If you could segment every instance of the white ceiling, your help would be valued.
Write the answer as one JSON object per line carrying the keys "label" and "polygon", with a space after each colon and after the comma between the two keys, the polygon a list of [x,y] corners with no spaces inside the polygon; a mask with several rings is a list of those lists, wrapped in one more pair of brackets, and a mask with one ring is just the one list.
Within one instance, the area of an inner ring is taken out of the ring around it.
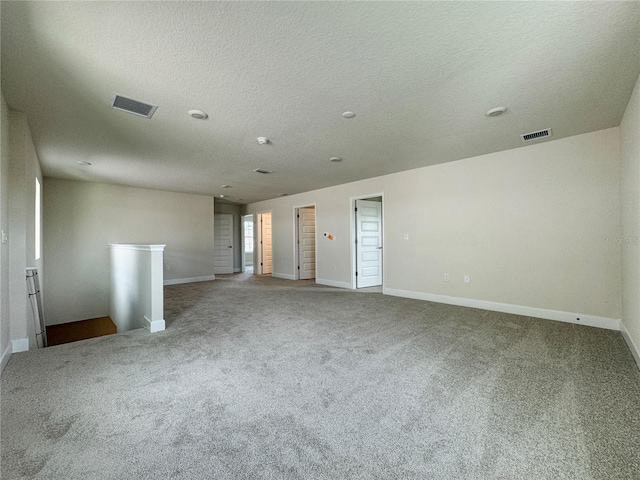
{"label": "white ceiling", "polygon": [[[43,169],[47,176],[211,195],[228,194],[243,204],[270,198],[282,192],[293,193],[522,146],[520,134],[551,127],[555,139],[619,125],[640,69],[640,2],[83,2],[1,2],[2,90],[10,108],[26,112]],[[110,109],[109,104],[113,91],[160,106],[151,120]],[[495,106],[509,107],[502,117],[486,118],[483,112]],[[210,117],[202,122],[188,116],[188,109],[204,109]],[[259,146],[257,136],[268,136],[273,143]],[[350,109],[358,115],[349,121],[340,115]],[[259,167],[275,172],[267,176],[252,172]],[[332,155],[344,158],[342,163],[330,163]],[[78,167],[77,161],[90,161],[91,167]]]}

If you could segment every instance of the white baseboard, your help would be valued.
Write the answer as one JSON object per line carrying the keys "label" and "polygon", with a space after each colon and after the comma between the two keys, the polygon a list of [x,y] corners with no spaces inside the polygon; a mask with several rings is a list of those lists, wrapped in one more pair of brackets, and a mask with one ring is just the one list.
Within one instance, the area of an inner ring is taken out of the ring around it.
{"label": "white baseboard", "polygon": [[195,277],[176,279],[167,279],[163,281],[163,285],[167,286],[168,285],[173,285],[191,283],[210,281],[215,280],[215,275],[210,275],[208,276]]}
{"label": "white baseboard", "polygon": [[5,350],[2,355],[0,363],[0,375],[1,375],[9,361],[11,357],[12,353],[12,346],[11,341],[7,346]]}
{"label": "white baseboard", "polygon": [[146,316],[144,316],[145,322],[145,329],[146,329],[151,333],[155,333],[159,331],[164,331],[166,328],[166,324],[164,319],[158,320],[151,320]]}
{"label": "white baseboard", "polygon": [[279,273],[272,273],[272,277],[282,279],[291,280],[295,280],[295,276],[294,275]]}
{"label": "white baseboard", "polygon": [[340,288],[346,289],[350,289],[352,288],[351,283],[331,280],[322,279],[316,278],[316,283],[322,285]]}
{"label": "white baseboard", "polygon": [[625,322],[620,322],[620,331],[628,346],[632,354],[639,369],[640,369],[640,350],[639,346],[635,344],[628,331],[624,323]]}
{"label": "white baseboard", "polygon": [[28,351],[29,349],[29,342],[28,338],[19,338],[21,339],[16,339],[11,341],[12,347],[12,353],[16,353]]}
{"label": "white baseboard", "polygon": [[539,318],[613,330],[620,330],[620,319],[581,314],[577,313],[552,310],[487,301],[417,292],[386,288],[384,288],[383,293],[389,295],[448,304],[513,314],[518,315]]}

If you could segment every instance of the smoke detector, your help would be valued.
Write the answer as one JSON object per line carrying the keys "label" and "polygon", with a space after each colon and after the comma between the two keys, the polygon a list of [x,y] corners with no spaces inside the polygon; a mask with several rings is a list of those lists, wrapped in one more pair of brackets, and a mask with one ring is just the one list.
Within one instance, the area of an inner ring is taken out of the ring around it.
{"label": "smoke detector", "polygon": [[204,120],[208,118],[208,114],[206,112],[199,110],[189,110],[188,113],[191,117],[196,118],[194,119]]}
{"label": "smoke detector", "polygon": [[495,117],[503,114],[508,109],[505,107],[498,107],[490,109],[484,114],[488,117]]}
{"label": "smoke detector", "polygon": [[266,137],[258,137],[257,140],[258,143],[262,145],[269,143],[269,139]]}

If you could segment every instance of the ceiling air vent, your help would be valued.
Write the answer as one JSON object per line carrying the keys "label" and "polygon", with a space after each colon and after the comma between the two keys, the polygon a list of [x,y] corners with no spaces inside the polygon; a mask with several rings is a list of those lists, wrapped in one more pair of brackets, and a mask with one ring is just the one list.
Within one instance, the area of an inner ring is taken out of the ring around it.
{"label": "ceiling air vent", "polygon": [[272,173],[271,171],[264,169],[260,168],[256,168],[258,169],[253,170],[254,172],[264,174],[268,174]]}
{"label": "ceiling air vent", "polygon": [[111,107],[116,109],[136,115],[151,118],[158,107],[159,106],[146,103],[133,99],[114,93],[111,99]]}
{"label": "ceiling air vent", "polygon": [[548,137],[552,135],[551,128],[547,128],[547,129],[520,135],[521,137],[523,142],[526,142],[534,140],[541,138]]}

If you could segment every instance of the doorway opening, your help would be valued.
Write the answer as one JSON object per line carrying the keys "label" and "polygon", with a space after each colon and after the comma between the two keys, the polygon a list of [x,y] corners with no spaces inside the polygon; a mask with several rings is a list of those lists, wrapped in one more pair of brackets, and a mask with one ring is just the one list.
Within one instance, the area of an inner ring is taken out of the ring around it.
{"label": "doorway opening", "polygon": [[242,217],[243,237],[242,271],[246,273],[253,273],[253,267],[254,263],[253,259],[254,255],[254,219],[253,215],[247,215]]}
{"label": "doorway opening", "polygon": [[272,217],[271,212],[267,212],[258,214],[256,227],[257,233],[257,265],[254,266],[254,272],[261,275],[272,274],[273,270],[272,245]]}
{"label": "doorway opening", "polygon": [[352,288],[383,287],[383,194],[378,194],[352,199],[352,239]]}
{"label": "doorway opening", "polygon": [[295,233],[296,256],[295,261],[297,266],[295,278],[299,280],[311,279],[315,279],[316,275],[316,213],[315,204],[310,206],[298,207],[294,208],[295,222],[296,226]]}

